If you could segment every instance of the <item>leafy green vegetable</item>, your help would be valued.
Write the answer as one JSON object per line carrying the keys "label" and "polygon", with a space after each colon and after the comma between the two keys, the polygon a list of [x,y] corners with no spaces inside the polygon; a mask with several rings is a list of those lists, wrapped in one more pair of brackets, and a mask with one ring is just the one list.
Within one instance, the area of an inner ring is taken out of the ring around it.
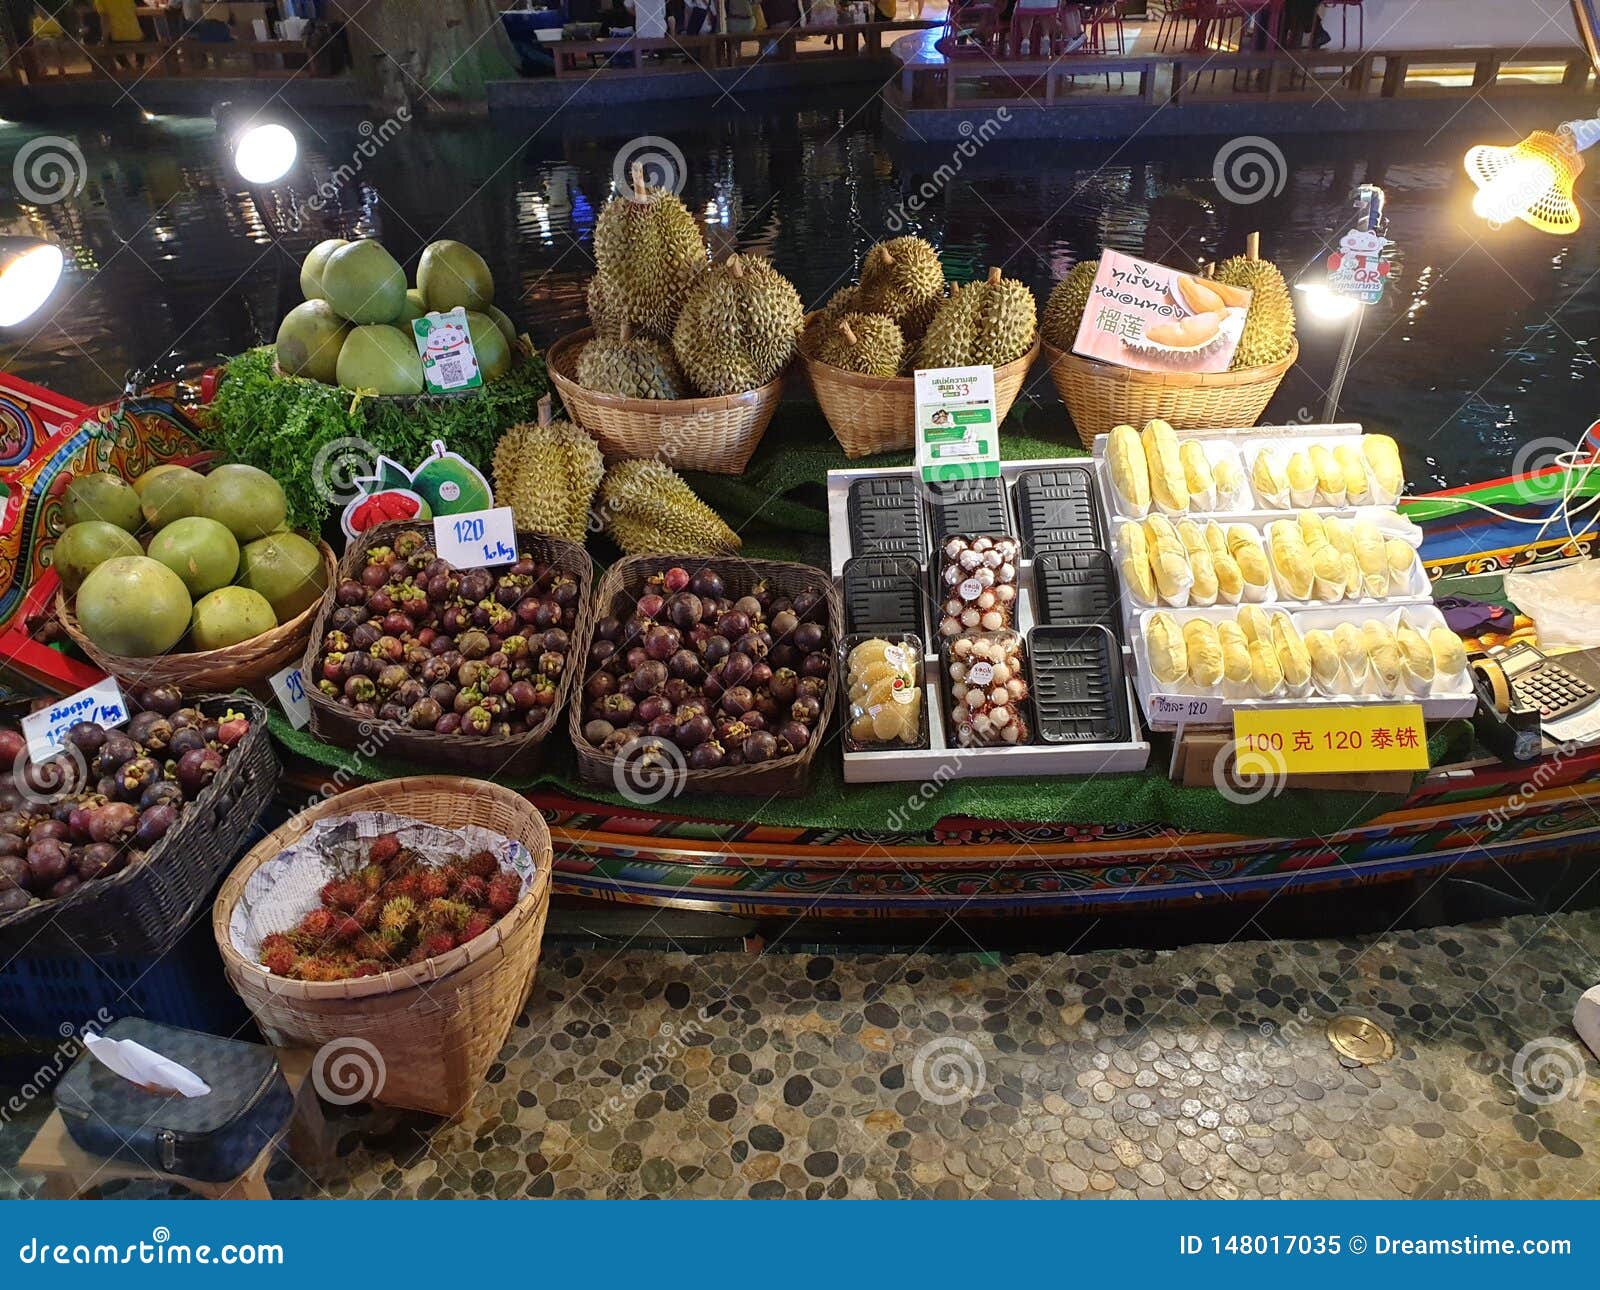
{"label": "leafy green vegetable", "polygon": [[[229,458],[265,469],[283,485],[288,502],[288,521],[293,527],[317,530],[333,508],[343,477],[331,486],[326,476],[335,461],[364,458],[369,466],[380,452],[411,468],[423,459],[437,438],[489,475],[494,445],[508,426],[537,418],[537,404],[550,387],[543,358],[536,354],[475,394],[407,399],[361,398],[352,412],[352,392],[310,380],[274,374],[274,348],[267,346],[248,351],[229,362],[213,405],[216,447]],[[343,453],[337,442],[343,438],[364,441]]]}

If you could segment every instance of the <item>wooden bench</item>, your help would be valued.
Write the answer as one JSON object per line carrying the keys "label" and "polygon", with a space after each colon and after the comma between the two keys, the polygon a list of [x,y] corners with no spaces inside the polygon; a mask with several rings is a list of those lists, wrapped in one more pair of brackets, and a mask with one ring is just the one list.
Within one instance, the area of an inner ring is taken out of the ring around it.
{"label": "wooden bench", "polygon": [[[694,67],[716,67],[719,36],[698,34],[661,37],[616,37],[577,41],[565,40],[551,43],[548,47],[553,57],[557,79],[600,75],[645,75],[681,71]],[[619,55],[628,55],[632,64],[620,66],[612,62]]]}

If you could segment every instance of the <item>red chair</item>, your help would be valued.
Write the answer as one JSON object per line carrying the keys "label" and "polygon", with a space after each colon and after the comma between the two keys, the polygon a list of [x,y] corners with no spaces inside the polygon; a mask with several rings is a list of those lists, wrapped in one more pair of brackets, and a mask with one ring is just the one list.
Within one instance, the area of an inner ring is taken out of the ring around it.
{"label": "red chair", "polygon": [[956,0],[950,7],[947,15],[945,34],[935,42],[935,47],[947,60],[982,56],[1003,57],[1005,52],[1006,32],[999,5],[985,0],[963,3]]}
{"label": "red chair", "polygon": [[1195,24],[1202,20],[1202,11],[1210,8],[1209,0],[1168,0],[1163,9],[1156,36],[1154,47],[1158,52],[1181,44],[1185,23]]}
{"label": "red chair", "polygon": [[1107,32],[1115,33],[1115,52],[1119,54],[1125,52],[1125,36],[1122,16],[1123,0],[1110,0],[1110,3],[1098,3],[1085,6],[1085,49],[1098,54],[1113,52],[1107,38]]}

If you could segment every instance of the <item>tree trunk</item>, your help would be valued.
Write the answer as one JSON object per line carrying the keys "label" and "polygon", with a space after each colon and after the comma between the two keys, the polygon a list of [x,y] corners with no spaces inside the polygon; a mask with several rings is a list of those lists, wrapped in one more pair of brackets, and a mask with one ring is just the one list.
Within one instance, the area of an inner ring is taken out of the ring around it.
{"label": "tree trunk", "polygon": [[483,102],[487,80],[516,78],[512,47],[493,0],[393,0],[362,6],[358,0],[348,0],[340,7],[353,17],[346,25],[359,78],[385,103],[393,107],[402,102],[425,106],[430,98]]}

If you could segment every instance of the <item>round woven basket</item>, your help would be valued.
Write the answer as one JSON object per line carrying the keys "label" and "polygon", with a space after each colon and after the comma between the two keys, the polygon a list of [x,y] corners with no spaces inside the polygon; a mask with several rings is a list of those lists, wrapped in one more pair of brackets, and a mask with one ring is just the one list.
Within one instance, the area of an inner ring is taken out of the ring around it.
{"label": "round woven basket", "polygon": [[[800,357],[817,401],[847,457],[852,459],[891,451],[909,451],[914,445],[915,417],[915,382],[913,377],[882,378],[855,374],[807,355],[802,342]],[[994,370],[997,421],[1003,422],[1022,387],[1041,345],[1037,337],[1032,348],[1022,357]]]}
{"label": "round woven basket", "polygon": [[1164,419],[1176,429],[1234,429],[1255,426],[1299,352],[1297,339],[1284,359],[1273,364],[1219,373],[1150,373],[1108,364],[1043,344],[1051,377],[1085,448],[1092,449],[1094,438],[1121,424],[1140,426],[1153,419]]}
{"label": "round woven basket", "polygon": [[778,407],[783,383],[782,376],[754,390],[726,396],[671,400],[632,399],[588,390],[576,382],[578,353],[594,333],[587,327],[556,342],[547,353],[547,368],[570,415],[598,441],[607,460],[660,458],[675,468],[726,474],[742,473]]}
{"label": "round woven basket", "polygon": [[[243,687],[270,699],[269,677],[299,659],[305,654],[312,624],[322,604],[321,596],[294,618],[248,640],[216,650],[169,653],[150,657],[121,657],[100,649],[85,635],[64,589],[58,589],[55,604],[57,617],[71,640],[88,658],[109,675],[145,688],[170,683],[187,693],[222,692]],[[325,542],[318,541],[329,588],[335,583],[336,563],[334,552]]]}
{"label": "round woven basket", "polygon": [[[424,776],[385,781],[348,790],[305,809],[253,847],[225,881],[213,906],[213,931],[229,983],[249,1007],[266,1040],[276,1046],[318,1048],[313,1078],[330,1079],[342,1057],[351,1058],[369,1045],[378,1053],[367,1100],[449,1116],[462,1111],[475,1095],[531,991],[548,911],[552,868],[551,838],[539,811],[518,794],[487,782],[451,776]],[[320,820],[382,810],[451,829],[476,825],[526,845],[535,862],[535,878],[516,906],[490,930],[443,956],[374,976],[338,982],[304,982],[273,975],[234,948],[229,928],[232,913],[252,875]]]}

